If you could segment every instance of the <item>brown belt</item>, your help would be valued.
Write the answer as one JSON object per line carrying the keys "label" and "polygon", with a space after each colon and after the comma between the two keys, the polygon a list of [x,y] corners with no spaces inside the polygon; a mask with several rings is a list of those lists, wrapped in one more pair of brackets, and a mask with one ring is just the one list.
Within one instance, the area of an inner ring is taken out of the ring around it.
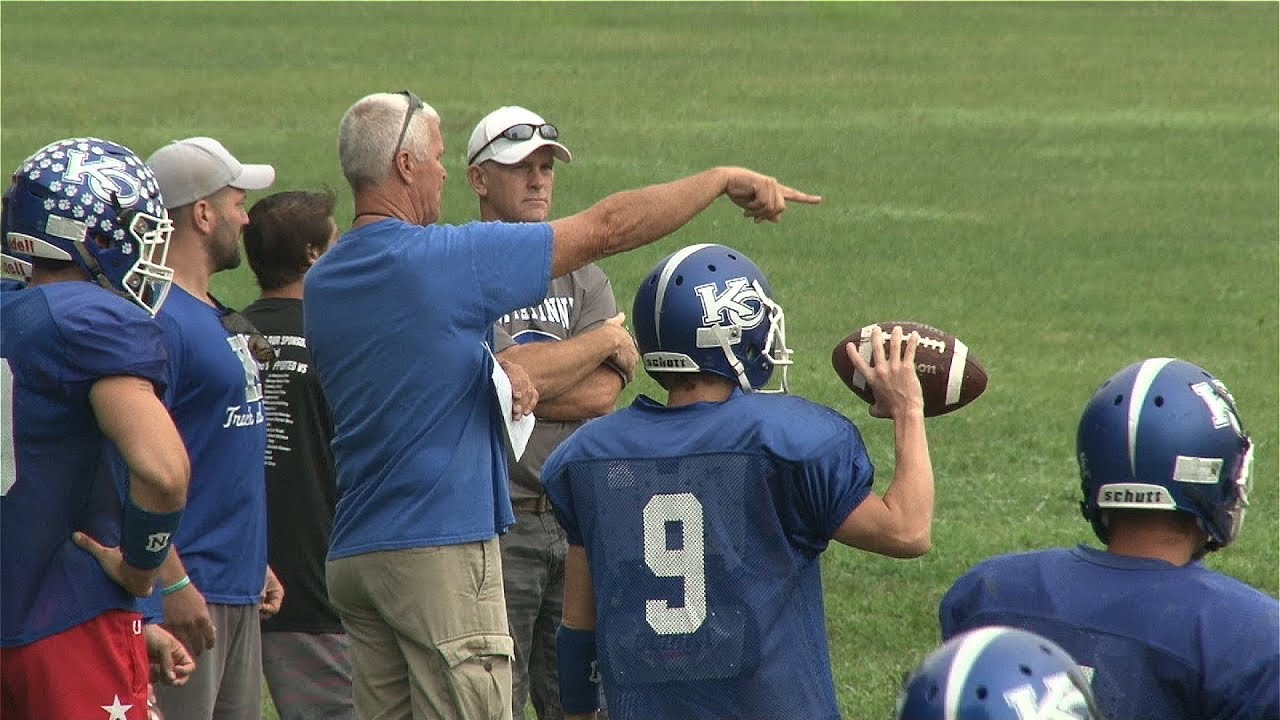
{"label": "brown belt", "polygon": [[515,512],[544,513],[551,512],[552,508],[551,504],[547,495],[543,494],[537,497],[518,497],[512,499],[512,505]]}

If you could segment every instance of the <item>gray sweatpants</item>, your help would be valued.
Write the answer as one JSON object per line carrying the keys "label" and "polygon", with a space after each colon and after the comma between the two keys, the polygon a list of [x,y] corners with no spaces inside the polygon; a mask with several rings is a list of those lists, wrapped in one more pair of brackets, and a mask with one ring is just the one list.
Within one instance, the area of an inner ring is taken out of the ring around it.
{"label": "gray sweatpants", "polygon": [[261,717],[263,679],[259,613],[256,605],[229,606],[210,603],[208,607],[211,619],[217,633],[215,646],[196,657],[197,667],[187,683],[180,687],[157,685],[155,691],[165,720],[255,720]]}

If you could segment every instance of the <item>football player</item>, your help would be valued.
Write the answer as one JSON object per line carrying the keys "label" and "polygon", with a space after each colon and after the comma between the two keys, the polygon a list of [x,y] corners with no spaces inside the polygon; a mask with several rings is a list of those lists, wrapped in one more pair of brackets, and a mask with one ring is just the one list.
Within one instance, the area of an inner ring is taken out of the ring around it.
{"label": "football player", "polygon": [[557,641],[562,704],[569,717],[591,717],[596,710],[596,668],[612,719],[723,718],[835,720],[838,716],[825,627],[819,558],[831,540],[892,557],[917,557],[930,548],[934,488],[923,417],[923,398],[913,365],[918,336],[893,329],[887,360],[880,329],[875,330],[871,367],[854,351],[850,359],[876,390],[873,414],[894,419],[897,455],[893,481],[883,496],[871,492],[874,468],[856,426],[834,411],[799,398],[763,391],[777,368],[781,390],[791,357],[784,338],[784,316],[759,268],[742,253],[721,245],[692,245],[665,258],[641,283],[631,313],[645,369],[669,394],[665,405],[641,395],[630,407],[587,423],[554,452],[543,469],[543,482],[569,541],[563,621]]}
{"label": "football player", "polygon": [[984,561],[958,580],[942,600],[939,612],[944,639],[980,625],[999,624],[1021,627],[1054,640],[1092,673],[1092,686],[1100,708],[1109,717],[1130,720],[1207,719],[1259,720],[1280,718],[1280,603],[1237,580],[1206,569],[1199,561],[1207,553],[1229,546],[1239,534],[1247,502],[1253,446],[1237,413],[1235,401],[1221,381],[1195,364],[1171,358],[1152,358],[1127,366],[1104,383],[1086,406],[1078,428],[1077,451],[1083,495],[1082,510],[1106,551],[1083,546],[1001,556]]}
{"label": "football player", "polygon": [[[188,453],[161,400],[167,363],[160,330],[153,317],[167,296],[173,273],[165,264],[171,226],[152,172],[127,147],[94,138],[74,138],[50,144],[21,163],[3,200],[2,233],[4,255],[30,262],[29,285],[7,284],[0,293],[0,379],[2,383],[0,438],[0,660],[0,717],[45,717],[145,718],[149,663],[138,598],[151,594],[158,568],[167,555],[185,503],[189,474]],[[186,668],[185,654],[173,647],[169,664]],[[117,484],[116,469],[127,469],[129,481]]]}
{"label": "football player", "polygon": [[1066,652],[1048,639],[1020,629],[993,626],[979,628],[959,635],[936,649],[924,659],[905,683],[898,701],[897,720],[1030,720],[1040,718],[1056,720],[1102,720],[1083,671]]}

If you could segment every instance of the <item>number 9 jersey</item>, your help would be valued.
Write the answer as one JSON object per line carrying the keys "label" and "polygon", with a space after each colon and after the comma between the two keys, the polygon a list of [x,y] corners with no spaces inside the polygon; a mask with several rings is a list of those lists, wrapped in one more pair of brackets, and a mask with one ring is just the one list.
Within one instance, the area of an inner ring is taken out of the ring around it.
{"label": "number 9 jersey", "polygon": [[837,528],[869,494],[875,471],[855,426],[836,412],[798,397],[735,392],[728,401],[669,408],[641,395],[628,409],[588,422],[555,451],[543,468],[543,483],[571,544],[585,547],[595,598],[598,663],[610,717],[616,720],[673,718],[838,719],[825,624],[819,557]]}

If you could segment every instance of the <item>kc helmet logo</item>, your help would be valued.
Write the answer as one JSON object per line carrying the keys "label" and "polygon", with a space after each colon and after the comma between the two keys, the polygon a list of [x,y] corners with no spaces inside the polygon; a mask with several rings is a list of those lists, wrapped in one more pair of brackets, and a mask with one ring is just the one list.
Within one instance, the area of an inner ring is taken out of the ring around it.
{"label": "kc helmet logo", "polygon": [[87,153],[78,149],[69,149],[67,153],[67,165],[64,176],[68,181],[80,183],[87,176],[87,186],[94,195],[106,202],[117,202],[122,206],[128,206],[137,200],[141,192],[141,184],[124,162],[114,157],[102,156],[91,159]]}
{"label": "kc helmet logo", "polygon": [[1047,691],[1043,696],[1038,698],[1035,688],[1029,684],[1005,692],[1003,696],[1008,705],[1016,711],[1019,720],[1077,720],[1088,716],[1088,706],[1080,690],[1066,673],[1059,673],[1043,678]]}
{"label": "kc helmet logo", "polygon": [[695,292],[701,300],[703,311],[702,322],[706,325],[720,325],[725,323],[747,330],[757,327],[764,319],[766,312],[765,305],[757,288],[745,276],[726,280],[723,292],[718,293],[716,283],[709,283],[695,287]]}

